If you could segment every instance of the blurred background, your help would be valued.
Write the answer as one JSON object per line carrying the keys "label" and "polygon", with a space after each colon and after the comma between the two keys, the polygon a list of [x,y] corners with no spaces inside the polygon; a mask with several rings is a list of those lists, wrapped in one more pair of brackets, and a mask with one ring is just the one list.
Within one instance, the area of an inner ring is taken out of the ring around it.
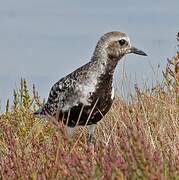
{"label": "blurred background", "polygon": [[[109,31],[119,31],[126,32],[129,36],[133,45],[145,51],[149,57],[143,57],[135,55],[128,55],[120,62],[115,75],[115,85],[121,95],[126,90],[121,90],[120,85],[122,80],[128,90],[132,91],[134,83],[143,86],[145,81],[149,86],[153,86],[158,81],[162,81],[162,70],[165,66],[167,58],[174,56],[177,50],[176,39],[176,35],[179,30],[179,1],[155,0],[146,1],[140,0],[136,1],[128,0],[124,1],[114,0],[110,1],[104,0],[94,1],[96,0],[87,1],[77,0],[73,1],[65,0],[17,0],[15,1],[9,0],[1,1],[0,10],[0,103],[3,108],[6,99],[12,97],[13,89],[19,87],[20,78],[27,78],[31,89],[34,82],[42,98],[47,98],[51,86],[62,77],[89,61],[97,42],[101,35]],[[127,80],[124,74],[124,70],[127,75]]]}

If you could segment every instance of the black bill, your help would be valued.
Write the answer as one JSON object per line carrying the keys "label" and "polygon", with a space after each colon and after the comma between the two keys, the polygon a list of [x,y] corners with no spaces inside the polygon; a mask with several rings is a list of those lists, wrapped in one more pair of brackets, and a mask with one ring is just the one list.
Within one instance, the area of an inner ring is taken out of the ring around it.
{"label": "black bill", "polygon": [[147,56],[147,54],[141,50],[138,49],[134,47],[131,48],[131,53],[138,54],[138,55]]}

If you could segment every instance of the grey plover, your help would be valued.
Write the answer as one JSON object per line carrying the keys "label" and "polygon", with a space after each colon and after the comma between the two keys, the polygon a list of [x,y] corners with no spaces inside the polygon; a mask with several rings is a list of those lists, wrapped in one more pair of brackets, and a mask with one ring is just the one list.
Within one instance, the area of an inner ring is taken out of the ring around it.
{"label": "grey plover", "polygon": [[119,32],[110,32],[103,35],[98,42],[95,48],[91,61],[79,68],[74,71],[70,74],[64,77],[54,84],[50,91],[48,99],[44,106],[35,112],[34,114],[43,117],[55,117],[57,121],[62,121],[68,126],[67,130],[73,130],[77,126],[87,126],[89,132],[88,143],[92,141],[93,132],[96,125],[106,114],[110,110],[114,97],[113,81],[114,71],[120,59],[125,55],[131,53],[147,56],[144,52],[136,48],[131,45],[129,37],[125,33]]}

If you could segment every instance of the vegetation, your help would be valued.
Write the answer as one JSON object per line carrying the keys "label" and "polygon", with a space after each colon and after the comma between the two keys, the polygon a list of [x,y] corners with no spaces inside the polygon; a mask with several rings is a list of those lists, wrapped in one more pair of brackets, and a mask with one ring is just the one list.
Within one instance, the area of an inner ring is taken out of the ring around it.
{"label": "vegetation", "polygon": [[12,107],[7,100],[6,110],[0,117],[0,179],[95,179],[179,179],[179,51],[176,56],[168,61],[166,68],[163,72],[163,83],[157,85],[152,89],[140,89],[136,86],[136,92],[131,98],[130,103],[124,102],[117,98],[112,109],[99,125],[95,132],[95,140],[94,145],[88,146],[86,140],[86,130],[77,131],[73,140],[67,140],[63,124],[54,125],[54,123],[45,121],[34,117],[32,113],[36,108],[42,104],[34,86],[32,96],[29,92],[26,80],[21,80],[20,90],[14,91],[14,97]]}

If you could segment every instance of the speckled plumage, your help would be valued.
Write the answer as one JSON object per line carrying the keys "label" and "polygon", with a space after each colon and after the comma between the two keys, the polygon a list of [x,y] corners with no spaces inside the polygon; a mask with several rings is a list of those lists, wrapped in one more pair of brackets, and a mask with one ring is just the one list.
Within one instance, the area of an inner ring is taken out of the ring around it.
{"label": "speckled plumage", "polygon": [[[130,41],[128,37],[125,33],[117,32],[111,32],[102,36],[98,42],[90,62],[79,68],[70,74],[65,77],[61,79],[51,88],[49,96],[47,101],[44,106],[35,113],[35,115],[45,116],[48,115],[56,117],[58,121],[64,121],[69,127],[73,127],[77,125],[88,125],[95,124],[102,119],[111,107],[113,100],[113,86],[112,88],[114,70],[119,60],[126,54],[130,53],[134,53],[142,55],[147,55],[139,50],[135,48],[131,47]],[[78,118],[80,113],[80,119]]]}

